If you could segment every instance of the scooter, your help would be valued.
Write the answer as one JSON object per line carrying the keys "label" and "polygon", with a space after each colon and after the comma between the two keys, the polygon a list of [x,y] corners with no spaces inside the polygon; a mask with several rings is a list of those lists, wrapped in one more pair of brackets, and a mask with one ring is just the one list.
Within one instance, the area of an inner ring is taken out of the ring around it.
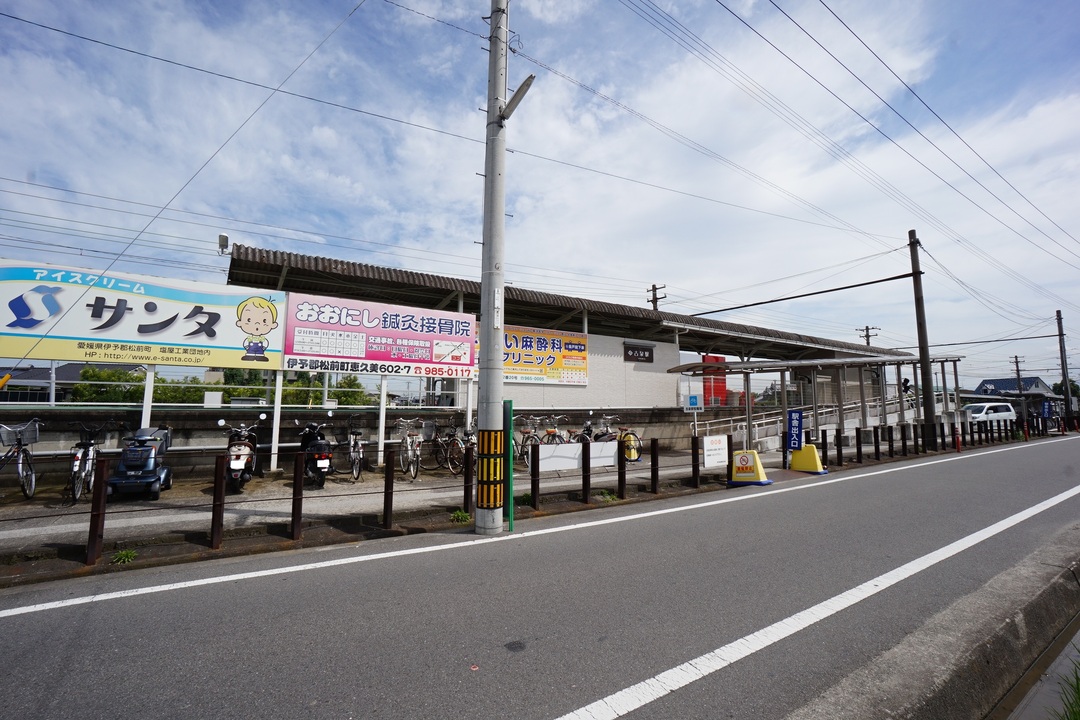
{"label": "scooter", "polygon": [[169,490],[172,486],[172,470],[164,465],[164,458],[171,441],[171,429],[163,425],[157,428],[140,428],[132,435],[122,438],[124,445],[121,451],[119,462],[107,481],[107,497],[124,493],[147,493],[150,500],[159,500],[161,490]]}
{"label": "scooter", "polygon": [[226,479],[230,491],[236,493],[241,492],[243,487],[257,471],[257,457],[258,441],[256,431],[259,422],[266,419],[266,413],[260,413],[256,422],[249,425],[241,424],[237,426],[230,425],[223,419],[219,419],[218,426],[224,428],[228,437],[227,448],[228,466]]}
{"label": "scooter", "polygon": [[[319,488],[324,487],[326,475],[331,472],[332,446],[326,439],[322,431],[330,422],[320,424],[310,420],[302,429],[300,443],[300,452],[305,454],[304,472],[305,476],[305,484],[313,484]],[[326,414],[332,418],[334,412],[330,411]],[[300,424],[299,420],[295,420],[296,425]]]}

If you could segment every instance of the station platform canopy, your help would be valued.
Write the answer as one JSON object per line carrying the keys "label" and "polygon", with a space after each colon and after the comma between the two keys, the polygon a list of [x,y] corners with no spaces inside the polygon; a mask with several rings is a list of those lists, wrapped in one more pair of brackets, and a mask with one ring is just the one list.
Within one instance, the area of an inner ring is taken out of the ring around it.
{"label": "station platform canopy", "polygon": [[[877,367],[885,365],[908,365],[917,364],[920,360],[915,356],[878,355],[871,356],[825,359],[773,360],[740,362],[736,361],[713,363],[698,362],[682,364],[668,369],[668,373],[674,373],[697,376],[720,372],[729,373],[743,373],[776,372],[787,370],[812,369],[821,370],[846,367]],[[963,356],[931,357],[930,365],[959,362]]]}
{"label": "station platform canopy", "polygon": [[[784,360],[887,357],[894,362],[912,358],[909,353],[783,331],[570,296],[541,292],[506,284],[504,294],[504,323],[532,328],[591,333],[644,342],[677,342],[680,350],[704,354]],[[480,315],[481,285],[478,281],[240,245],[232,245],[227,282],[236,285],[430,309],[457,311]]]}

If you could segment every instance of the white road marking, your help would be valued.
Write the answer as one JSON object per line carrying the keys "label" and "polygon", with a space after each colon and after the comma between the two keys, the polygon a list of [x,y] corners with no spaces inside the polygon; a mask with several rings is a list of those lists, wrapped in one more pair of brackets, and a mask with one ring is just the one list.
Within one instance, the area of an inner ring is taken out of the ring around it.
{"label": "white road marking", "polygon": [[[211,585],[233,582],[373,561],[466,548],[512,540],[524,540],[534,537],[638,520],[732,503],[748,501],[791,492],[798,492],[867,477],[913,470],[933,465],[981,457],[988,454],[1023,449],[1031,446],[1010,446],[1005,448],[966,455],[956,455],[924,462],[835,477],[810,483],[688,505],[531,531],[473,539],[467,541],[358,556],[265,570],[234,574],[91,595],[0,610],[0,619],[9,617],[85,604]],[[1060,503],[1067,493],[1056,497]],[[1069,493],[1080,492],[1080,486]]]}

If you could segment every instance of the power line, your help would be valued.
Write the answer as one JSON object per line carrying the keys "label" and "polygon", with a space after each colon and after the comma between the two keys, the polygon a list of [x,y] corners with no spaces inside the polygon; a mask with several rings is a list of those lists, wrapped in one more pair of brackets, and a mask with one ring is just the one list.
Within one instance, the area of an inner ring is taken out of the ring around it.
{"label": "power line", "polygon": [[932,108],[928,105],[920,95],[904,80],[871,48],[867,45],[857,33],[826,4],[824,0],[819,0],[822,6],[826,8],[840,24],[874,56],[882,66],[886,68],[907,90],[914,97],[990,170],[1041,215],[1063,233],[1075,242],[1080,242],[1066,230],[1048,216],[1010,182],[978,152],[948,123]]}

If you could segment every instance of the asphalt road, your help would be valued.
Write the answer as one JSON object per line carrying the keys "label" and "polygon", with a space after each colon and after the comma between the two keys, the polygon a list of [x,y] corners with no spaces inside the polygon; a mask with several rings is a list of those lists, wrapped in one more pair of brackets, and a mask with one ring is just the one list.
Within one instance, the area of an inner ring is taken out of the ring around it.
{"label": "asphalt road", "polygon": [[[513,533],[485,539],[468,533],[417,535],[366,543],[98,576],[0,591],[0,636],[7,668],[0,678],[0,718],[558,718],[562,717],[743,718],[888,717],[924,690],[915,669],[944,674],[952,661],[935,642],[983,624],[1011,600],[1004,574],[1051,542],[1056,552],[1080,556],[1076,524],[1080,508],[1075,436],[755,488],[522,521]],[[888,677],[873,673],[899,647],[905,662],[890,664]],[[972,604],[992,583],[992,599]],[[896,671],[912,667],[911,679]]]}

